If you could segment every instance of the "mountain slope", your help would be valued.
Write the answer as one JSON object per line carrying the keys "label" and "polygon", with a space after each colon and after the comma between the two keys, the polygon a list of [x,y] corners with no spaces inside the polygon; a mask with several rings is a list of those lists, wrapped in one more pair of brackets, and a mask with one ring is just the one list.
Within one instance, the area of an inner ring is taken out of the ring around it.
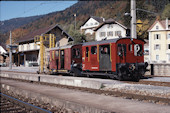
{"label": "mountain slope", "polygon": [[[45,15],[38,19],[30,23],[19,28],[13,30],[13,36],[16,40],[17,39],[28,33],[29,33],[43,27],[46,27],[53,24],[60,24],[61,27],[68,32],[69,32],[72,27],[69,26],[73,26],[75,21],[75,17],[73,16],[76,12],[76,17],[77,29],[81,28],[80,27],[89,16],[96,16],[103,17],[107,19],[112,18],[123,24],[128,27],[130,26],[130,17],[125,17],[124,14],[126,12],[130,12],[130,0],[123,0],[117,1],[119,0],[116,0],[112,1],[79,1],[75,4],[68,8],[62,11],[50,13],[50,14]],[[165,5],[169,3],[169,0],[140,0],[135,2],[137,2],[137,8],[139,8],[155,12],[161,15],[162,12],[165,6]],[[145,27],[144,31],[146,31],[149,26],[155,21],[156,17],[155,15],[148,13],[140,11],[137,11],[137,19],[141,19],[147,26]],[[147,32],[145,32],[146,33],[141,35],[142,38],[147,38]]]}
{"label": "mountain slope", "polygon": [[16,18],[4,21],[0,21],[0,31],[1,33],[5,33],[11,30],[13,30],[22,26],[30,23],[31,22],[35,21],[37,19],[43,17],[41,16],[30,16],[32,17],[28,17]]}

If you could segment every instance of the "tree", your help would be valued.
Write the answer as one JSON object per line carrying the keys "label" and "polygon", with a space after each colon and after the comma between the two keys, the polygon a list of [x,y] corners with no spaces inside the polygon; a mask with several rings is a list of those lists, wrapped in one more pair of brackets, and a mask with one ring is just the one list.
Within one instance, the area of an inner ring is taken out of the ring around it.
{"label": "tree", "polygon": [[162,19],[170,18],[170,3],[166,5],[163,11],[162,15]]}
{"label": "tree", "polygon": [[86,36],[85,35],[80,33],[78,30],[74,30],[74,26],[75,25],[71,24],[69,29],[69,33],[68,31],[69,35],[71,35],[74,39],[74,44],[82,43],[82,42],[86,41],[85,38],[86,40]]}

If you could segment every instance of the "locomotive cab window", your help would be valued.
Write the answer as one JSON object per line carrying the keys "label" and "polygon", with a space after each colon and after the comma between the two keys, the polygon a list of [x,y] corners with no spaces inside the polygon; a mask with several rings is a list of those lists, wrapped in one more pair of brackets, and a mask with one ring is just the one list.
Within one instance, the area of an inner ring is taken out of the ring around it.
{"label": "locomotive cab window", "polygon": [[101,49],[101,54],[110,54],[110,46],[108,45],[103,45],[105,46],[101,46],[100,51]]}
{"label": "locomotive cab window", "polygon": [[97,54],[97,47],[96,46],[92,46],[91,49],[91,54]]}
{"label": "locomotive cab window", "polygon": [[80,58],[80,49],[79,48],[75,48],[74,50],[73,48],[73,58]]}
{"label": "locomotive cab window", "polygon": [[128,47],[128,49],[131,53],[132,51],[132,44],[129,44]]}
{"label": "locomotive cab window", "polygon": [[89,49],[90,48],[86,47],[86,57],[88,57],[88,53]]}
{"label": "locomotive cab window", "polygon": [[59,51],[57,49],[56,53],[56,57],[60,56],[59,55]]}
{"label": "locomotive cab window", "polygon": [[137,56],[142,56],[143,54],[143,46],[140,44],[135,44],[134,47],[134,55]]}
{"label": "locomotive cab window", "polygon": [[118,56],[124,56],[122,55],[126,56],[126,44],[118,44],[117,49],[118,54],[117,52]]}

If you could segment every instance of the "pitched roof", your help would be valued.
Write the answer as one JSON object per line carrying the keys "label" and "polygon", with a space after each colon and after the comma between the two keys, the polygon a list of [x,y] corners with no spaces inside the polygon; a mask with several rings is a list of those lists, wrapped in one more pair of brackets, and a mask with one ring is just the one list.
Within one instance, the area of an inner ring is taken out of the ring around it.
{"label": "pitched roof", "polygon": [[24,38],[22,38],[17,41],[18,43],[23,42],[34,40],[34,36],[48,33],[48,32],[57,27],[69,38],[71,38],[73,41],[73,38],[66,33],[57,23],[56,25],[52,25],[44,28],[39,29],[24,36],[22,37]]}
{"label": "pitched roof", "polygon": [[90,17],[94,19],[100,23],[104,22],[105,19],[102,17],[92,16]]}
{"label": "pitched roof", "polygon": [[81,26],[82,26],[91,18],[92,18],[99,22],[100,23],[104,22],[105,19],[103,17],[91,16],[89,17],[88,18]]}
{"label": "pitched roof", "polygon": [[117,24],[124,28],[125,29],[126,29],[128,28],[118,22],[110,18],[110,19],[107,20],[98,26],[94,31],[96,31],[104,25],[107,24]]}
{"label": "pitched roof", "polygon": [[6,50],[6,44],[1,43],[0,46],[3,47],[4,50]]}
{"label": "pitched roof", "polygon": [[[156,20],[151,26],[148,30],[149,31],[154,27],[157,22],[159,22],[164,29],[166,29],[166,20],[160,20],[162,21]],[[168,20],[168,25],[170,25],[170,20]]]}
{"label": "pitched roof", "polygon": [[[111,43],[115,43],[119,40],[126,39],[132,40],[132,39],[133,38],[128,37],[125,37],[121,38],[109,39],[107,40],[95,41],[83,43],[83,46],[93,45],[102,44]],[[142,39],[133,39],[133,40],[140,40],[144,42],[144,43],[146,42]]]}

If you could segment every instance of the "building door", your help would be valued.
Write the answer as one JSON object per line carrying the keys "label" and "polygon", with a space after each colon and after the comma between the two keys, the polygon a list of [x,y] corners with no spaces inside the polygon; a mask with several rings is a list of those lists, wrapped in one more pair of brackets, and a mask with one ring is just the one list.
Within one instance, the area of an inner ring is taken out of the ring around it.
{"label": "building door", "polygon": [[100,71],[111,71],[111,67],[110,54],[110,45],[102,45],[98,48],[100,48],[99,54],[100,52],[99,57],[99,67]]}

